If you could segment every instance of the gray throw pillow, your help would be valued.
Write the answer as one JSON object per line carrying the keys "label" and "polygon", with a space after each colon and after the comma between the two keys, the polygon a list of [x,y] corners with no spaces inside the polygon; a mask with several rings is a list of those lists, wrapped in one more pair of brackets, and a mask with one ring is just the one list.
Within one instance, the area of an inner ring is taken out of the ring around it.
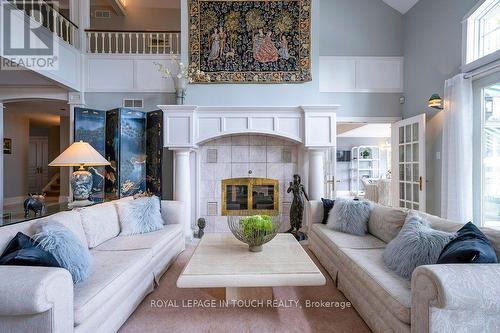
{"label": "gray throw pillow", "polygon": [[150,197],[143,197],[132,201],[116,202],[121,228],[120,235],[124,236],[147,233],[159,230],[163,228],[163,220],[161,215],[160,202],[159,198],[155,196]]}
{"label": "gray throw pillow", "polygon": [[91,272],[92,259],[88,248],[82,244],[82,243],[74,233],[60,223],[55,222],[51,223],[46,223],[37,225],[36,233],[32,238],[39,243],[40,248],[52,254],[62,268],[67,269],[70,273],[75,284],[83,281],[87,279]]}
{"label": "gray throw pillow", "polygon": [[362,236],[367,233],[367,224],[371,214],[372,204],[368,201],[362,201],[347,199],[337,199],[334,206],[330,211],[328,218],[327,225],[328,228],[350,234]]}
{"label": "gray throw pillow", "polygon": [[432,229],[428,221],[417,215],[413,214],[409,214],[404,225],[399,233],[387,246],[383,253],[383,261],[388,267],[404,278],[409,280],[415,268],[422,265],[436,264],[440,254],[444,248],[455,236],[456,234]]}

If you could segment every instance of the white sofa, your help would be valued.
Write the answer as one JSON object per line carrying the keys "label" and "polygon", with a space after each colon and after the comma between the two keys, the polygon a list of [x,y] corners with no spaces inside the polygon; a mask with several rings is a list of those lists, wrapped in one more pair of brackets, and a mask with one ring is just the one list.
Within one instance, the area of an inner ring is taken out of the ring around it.
{"label": "white sofa", "polygon": [[[161,230],[146,234],[130,236],[115,236],[90,250],[93,261],[92,272],[88,279],[78,284],[73,285],[71,276],[67,270],[60,268],[12,266],[0,266],[0,332],[44,332],[64,333],[73,332],[116,332],[127,319],[148,293],[152,292],[155,284],[173,261],[185,248],[184,224],[183,203],[174,201],[161,201],[161,212],[166,226]],[[70,229],[86,244],[86,236],[79,211],[75,210],[55,214],[48,217],[0,228],[0,253],[3,252],[8,242],[19,232],[32,236],[35,223],[42,223],[49,220],[57,221]],[[119,222],[116,217],[100,216],[99,222],[115,225]],[[111,202],[89,207],[84,209],[97,211],[102,205],[115,205]]]}
{"label": "white sofa", "polygon": [[[368,227],[369,233],[364,236],[355,236],[331,230],[321,223],[323,216],[323,207],[321,201],[311,201],[306,208],[306,215],[309,231],[309,247],[332,277],[338,288],[351,302],[370,328],[375,332],[413,332],[417,333],[432,332],[440,333],[451,332],[500,332],[500,264],[480,264],[428,265],[418,267],[413,273],[411,282],[402,278],[385,266],[382,259],[382,255],[387,243],[398,234],[405,220],[408,211],[375,205],[371,215]],[[432,228],[452,232],[461,228],[463,224],[451,222],[428,214],[419,213],[430,221]],[[484,228],[480,228],[493,245],[500,259],[500,231]]]}

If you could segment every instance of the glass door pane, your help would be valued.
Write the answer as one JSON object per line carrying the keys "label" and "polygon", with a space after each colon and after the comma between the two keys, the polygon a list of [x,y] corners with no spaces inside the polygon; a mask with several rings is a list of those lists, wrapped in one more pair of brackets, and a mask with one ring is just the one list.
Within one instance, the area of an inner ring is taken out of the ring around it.
{"label": "glass door pane", "polygon": [[483,105],[483,134],[482,165],[482,179],[483,189],[482,197],[483,225],[490,227],[500,227],[500,186],[498,186],[500,179],[500,83],[485,88],[483,94],[484,98]]}

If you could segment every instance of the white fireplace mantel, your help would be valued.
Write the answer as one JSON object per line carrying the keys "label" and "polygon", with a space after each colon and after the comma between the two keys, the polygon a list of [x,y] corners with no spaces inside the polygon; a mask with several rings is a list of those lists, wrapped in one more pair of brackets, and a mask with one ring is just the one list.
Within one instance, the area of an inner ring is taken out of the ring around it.
{"label": "white fireplace mantel", "polygon": [[205,142],[222,136],[238,134],[255,134],[270,135],[285,138],[304,145],[309,148],[323,148],[336,146],[336,111],[340,109],[338,105],[327,105],[288,107],[206,107],[187,105],[159,105],[158,107],[164,111],[164,146],[171,149],[180,148],[194,148]]}
{"label": "white fireplace mantel", "polygon": [[[207,107],[187,105],[158,105],[164,111],[164,147],[174,151],[174,199],[185,202],[186,210],[185,236],[190,239],[193,235],[192,228],[198,215],[199,199],[198,187],[199,175],[197,169],[193,170],[190,158],[192,152],[199,154],[199,146],[209,141],[217,138],[231,135],[252,134],[273,136],[289,140],[303,147],[304,155],[299,169],[301,174],[306,175],[304,182],[308,189],[310,200],[320,200],[324,195],[324,153],[326,149],[336,146],[336,113],[339,109],[339,105],[328,105],[285,107]],[[198,201],[191,204],[193,196]]]}

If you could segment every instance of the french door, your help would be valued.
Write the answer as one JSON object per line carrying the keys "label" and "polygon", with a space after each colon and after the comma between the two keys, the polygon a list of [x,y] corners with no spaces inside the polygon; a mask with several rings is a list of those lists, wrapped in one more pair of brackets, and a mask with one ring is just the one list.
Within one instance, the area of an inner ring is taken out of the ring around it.
{"label": "french door", "polygon": [[500,228],[500,123],[500,74],[498,72],[477,80],[473,82],[474,104],[473,174],[474,222],[483,226],[495,228]]}
{"label": "french door", "polygon": [[426,177],[425,168],[426,164],[425,155],[425,128],[426,120],[425,113],[417,116],[397,122],[392,125],[392,133],[391,137],[392,145],[392,196],[393,206],[407,208],[415,210],[425,211],[426,207],[426,190],[425,181]]}

